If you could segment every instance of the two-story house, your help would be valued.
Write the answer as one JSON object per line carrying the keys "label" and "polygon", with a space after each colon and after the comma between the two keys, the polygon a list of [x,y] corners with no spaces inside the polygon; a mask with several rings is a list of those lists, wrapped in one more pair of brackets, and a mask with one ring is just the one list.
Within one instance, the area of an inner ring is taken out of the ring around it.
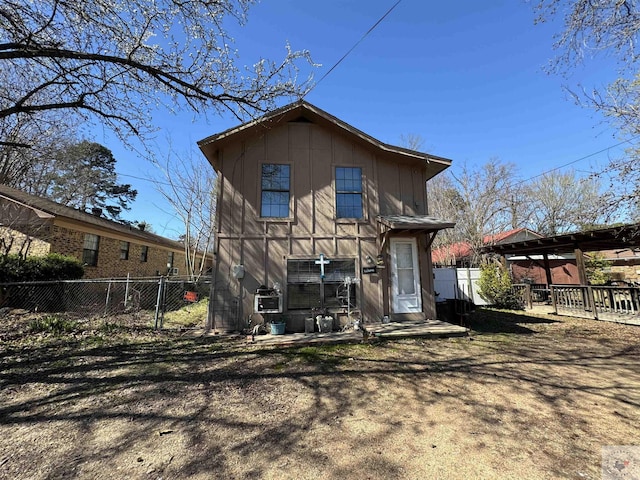
{"label": "two-story house", "polygon": [[255,308],[254,294],[262,286],[280,286],[288,331],[303,331],[305,318],[317,307],[328,309],[337,320],[344,322],[347,310],[359,309],[365,322],[380,322],[385,314],[394,320],[436,318],[430,245],[438,230],[453,227],[452,223],[427,216],[426,181],[450,166],[451,160],[383,143],[305,101],[298,101],[258,119],[201,140],[198,145],[219,176],[214,292],[211,318],[215,329],[234,330],[243,328]]}

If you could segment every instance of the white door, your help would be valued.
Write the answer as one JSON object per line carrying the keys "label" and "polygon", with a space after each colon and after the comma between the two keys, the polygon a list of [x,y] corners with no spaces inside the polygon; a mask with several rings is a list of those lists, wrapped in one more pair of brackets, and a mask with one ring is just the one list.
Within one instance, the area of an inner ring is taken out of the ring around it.
{"label": "white door", "polygon": [[390,243],[391,253],[391,272],[392,294],[392,305],[394,313],[407,313],[422,312],[420,277],[417,258],[417,248],[415,239],[392,239]]}

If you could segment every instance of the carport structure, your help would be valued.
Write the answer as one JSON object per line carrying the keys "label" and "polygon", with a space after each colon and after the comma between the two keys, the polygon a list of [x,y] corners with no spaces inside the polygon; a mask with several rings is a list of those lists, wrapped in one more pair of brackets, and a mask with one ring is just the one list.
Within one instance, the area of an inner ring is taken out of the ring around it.
{"label": "carport structure", "polygon": [[[506,255],[542,256],[548,285],[550,286],[551,296],[556,313],[564,313],[605,320],[624,321],[625,316],[633,320],[625,323],[640,323],[640,289],[636,287],[597,287],[588,285],[583,252],[596,252],[608,250],[640,249],[640,224],[629,224],[619,226],[510,243],[500,244],[483,247],[481,251],[486,254],[491,253],[498,254],[506,265]],[[551,272],[549,265],[549,255],[574,253],[580,282],[578,286],[552,285]]]}

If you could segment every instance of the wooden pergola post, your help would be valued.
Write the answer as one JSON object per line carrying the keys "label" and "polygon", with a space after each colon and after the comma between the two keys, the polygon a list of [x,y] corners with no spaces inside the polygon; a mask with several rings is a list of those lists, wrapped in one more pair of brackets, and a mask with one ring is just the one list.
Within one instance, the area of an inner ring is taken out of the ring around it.
{"label": "wooden pergola post", "polygon": [[578,271],[579,280],[581,285],[587,285],[587,281],[588,283],[586,272],[583,253],[580,247],[576,246],[574,251],[576,259],[576,264]]}
{"label": "wooden pergola post", "polygon": [[[574,251],[575,253],[580,285],[587,286],[588,282],[582,249],[578,246],[576,246]],[[583,302],[584,310],[587,312],[591,311],[592,315],[597,318],[595,310],[593,292],[590,286],[586,290],[582,289]]]}
{"label": "wooden pergola post", "polygon": [[548,254],[546,252],[544,253],[543,254],[543,259],[546,277],[547,285],[547,289],[548,287],[549,289],[553,282],[552,281],[552,277],[551,270],[549,262]]}

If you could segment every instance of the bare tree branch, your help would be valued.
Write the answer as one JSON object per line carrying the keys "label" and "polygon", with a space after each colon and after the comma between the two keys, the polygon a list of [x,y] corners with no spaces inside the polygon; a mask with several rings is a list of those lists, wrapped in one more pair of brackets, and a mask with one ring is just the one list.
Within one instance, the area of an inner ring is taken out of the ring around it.
{"label": "bare tree branch", "polygon": [[299,97],[309,90],[310,78],[298,83],[297,76],[299,67],[311,69],[313,65],[307,51],[293,51],[287,46],[286,55],[279,63],[260,59],[251,67],[238,68],[238,55],[232,48],[233,41],[228,34],[229,20],[243,25],[253,0],[193,0],[186,2],[171,0],[95,0],[88,2],[57,0],[24,1],[20,0],[0,0],[0,68],[5,76],[0,81],[0,118],[15,123],[20,115],[38,116],[49,110],[68,110],[83,115],[84,119],[101,118],[126,140],[128,133],[143,137],[154,130],[150,122],[152,107],[161,104],[173,112],[183,108],[202,113],[231,112],[240,119],[267,111],[282,97]]}

